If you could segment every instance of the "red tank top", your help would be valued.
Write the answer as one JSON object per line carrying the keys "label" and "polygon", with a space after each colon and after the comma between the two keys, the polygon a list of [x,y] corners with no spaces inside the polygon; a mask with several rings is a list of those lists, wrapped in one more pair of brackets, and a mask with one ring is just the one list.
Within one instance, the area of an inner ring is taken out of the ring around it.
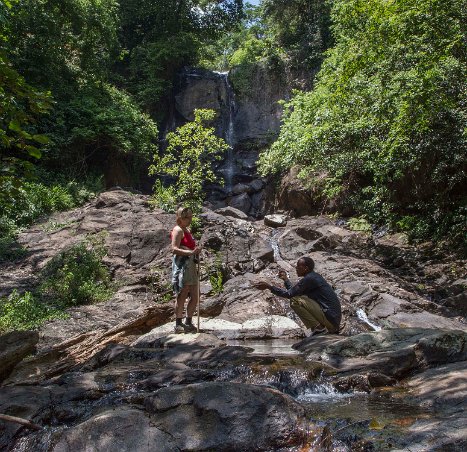
{"label": "red tank top", "polygon": [[[196,248],[196,244],[194,239],[190,232],[188,231],[184,231],[184,235],[180,243],[180,246],[184,246],[188,248],[189,249],[193,250]],[[171,240],[173,233],[173,229],[170,234]]]}

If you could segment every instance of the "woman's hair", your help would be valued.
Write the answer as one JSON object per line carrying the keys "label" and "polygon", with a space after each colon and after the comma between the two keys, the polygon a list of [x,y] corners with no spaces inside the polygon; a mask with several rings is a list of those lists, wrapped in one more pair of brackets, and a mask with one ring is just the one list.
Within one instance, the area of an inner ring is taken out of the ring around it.
{"label": "woman's hair", "polygon": [[192,209],[188,207],[179,207],[176,212],[177,224],[178,222],[178,220],[186,218],[190,216],[192,216]]}

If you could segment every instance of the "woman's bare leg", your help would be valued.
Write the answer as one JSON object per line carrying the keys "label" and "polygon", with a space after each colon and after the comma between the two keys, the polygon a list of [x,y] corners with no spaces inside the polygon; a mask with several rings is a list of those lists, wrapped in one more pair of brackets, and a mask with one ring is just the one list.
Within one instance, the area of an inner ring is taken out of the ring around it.
{"label": "woman's bare leg", "polygon": [[193,287],[191,286],[186,286],[181,289],[181,290],[177,296],[175,302],[175,312],[176,318],[183,318],[184,305],[190,291],[190,287]]}
{"label": "woman's bare leg", "polygon": [[196,285],[189,285],[190,301],[188,302],[187,309],[187,317],[193,317],[193,315],[196,309],[198,301],[198,295],[199,297],[198,290],[198,286]]}

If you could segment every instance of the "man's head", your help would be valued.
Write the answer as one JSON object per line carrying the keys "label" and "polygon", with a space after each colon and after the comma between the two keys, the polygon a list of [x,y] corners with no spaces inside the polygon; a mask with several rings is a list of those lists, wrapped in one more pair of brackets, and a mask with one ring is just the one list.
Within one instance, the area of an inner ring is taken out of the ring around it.
{"label": "man's head", "polygon": [[297,276],[301,277],[304,276],[310,272],[314,270],[315,263],[314,262],[312,258],[308,257],[304,256],[306,257],[301,257],[297,262],[296,266],[296,270]]}

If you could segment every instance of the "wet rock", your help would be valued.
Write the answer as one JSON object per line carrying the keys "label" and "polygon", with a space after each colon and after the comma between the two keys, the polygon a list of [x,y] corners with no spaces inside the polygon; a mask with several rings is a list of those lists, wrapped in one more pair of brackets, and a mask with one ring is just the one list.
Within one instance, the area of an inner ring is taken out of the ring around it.
{"label": "wet rock", "polygon": [[[18,417],[38,423],[38,416],[43,409],[50,402],[50,391],[42,387],[20,386],[12,386],[8,387],[2,387],[0,391],[0,413]],[[17,433],[23,428],[20,424],[0,421],[0,450],[8,450],[8,447],[12,445],[12,440]]]}
{"label": "wet rock", "polygon": [[407,386],[410,391],[406,396],[422,406],[436,410],[437,415],[427,419],[421,419],[409,427],[407,434],[413,445],[419,447],[419,450],[465,450],[467,443],[467,409],[467,372],[466,361],[439,366],[425,371],[407,380]]}
{"label": "wet rock", "polygon": [[339,378],[333,382],[333,386],[341,392],[348,392],[352,391],[365,392],[371,392],[375,388],[386,386],[391,386],[397,383],[396,379],[380,373],[375,372],[371,372],[367,374],[356,374],[349,376]]}
{"label": "wet rock", "polygon": [[252,190],[252,191],[257,192],[261,190],[265,186],[265,182],[261,179],[255,179],[249,184]]}
{"label": "wet rock", "polygon": [[16,365],[23,360],[23,358],[35,352],[37,343],[39,339],[39,334],[35,331],[14,331],[0,336],[0,382],[7,378],[10,373]]}
{"label": "wet rock", "polygon": [[171,431],[177,445],[182,450],[269,450],[287,446],[300,445],[304,442],[306,421],[303,408],[291,398],[277,391],[252,385],[214,382],[160,389],[153,397],[146,399],[145,406],[149,413],[154,413],[153,423],[163,431]]}
{"label": "wet rock", "polygon": [[252,191],[251,187],[247,184],[239,183],[240,184],[236,184],[232,189],[232,193],[235,195],[236,195],[244,193],[251,193]]}
{"label": "wet rock", "polygon": [[240,194],[232,197],[229,203],[229,206],[246,213],[250,211],[252,204],[250,196],[246,193],[242,193]]}

